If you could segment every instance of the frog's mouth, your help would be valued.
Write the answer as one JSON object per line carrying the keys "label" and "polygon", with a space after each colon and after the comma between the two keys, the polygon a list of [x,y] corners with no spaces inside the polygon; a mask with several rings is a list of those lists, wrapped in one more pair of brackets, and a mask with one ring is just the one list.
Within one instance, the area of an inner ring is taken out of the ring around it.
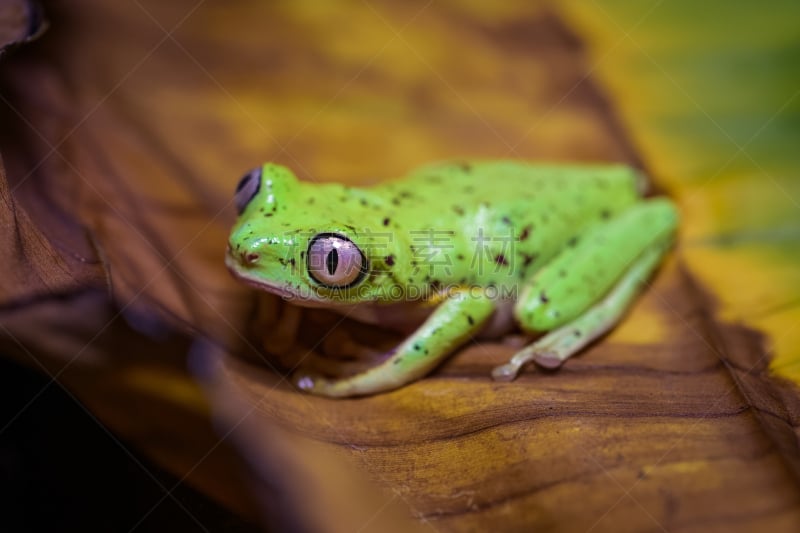
{"label": "frog's mouth", "polygon": [[233,277],[247,285],[256,289],[276,295],[295,304],[306,307],[329,307],[333,302],[325,299],[308,295],[302,295],[296,291],[291,290],[279,285],[266,282],[263,280],[249,275],[241,270],[236,259],[226,254],[225,262],[226,266]]}
{"label": "frog's mouth", "polygon": [[225,258],[225,264],[231,274],[238,280],[254,288],[270,292],[285,298],[293,298],[298,296],[295,293],[285,288],[278,285],[269,283],[248,274],[242,271],[238,261],[228,252]]}

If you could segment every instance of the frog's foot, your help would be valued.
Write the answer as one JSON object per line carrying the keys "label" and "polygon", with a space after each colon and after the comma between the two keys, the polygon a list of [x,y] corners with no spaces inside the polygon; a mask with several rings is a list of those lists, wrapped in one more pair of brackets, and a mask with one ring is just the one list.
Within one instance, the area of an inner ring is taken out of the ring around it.
{"label": "frog's foot", "polygon": [[326,377],[321,374],[306,370],[301,370],[292,375],[291,381],[298,389],[312,394],[330,397],[345,397],[353,395],[353,393],[337,385],[340,381],[339,379]]}
{"label": "frog's foot", "polygon": [[298,389],[312,394],[336,398],[359,396],[388,391],[396,389],[427,374],[447,352],[443,352],[435,357],[421,357],[407,342],[383,355],[383,362],[370,366],[363,361],[346,361],[329,359],[319,356],[309,356],[302,366],[292,373],[290,380]]}
{"label": "frog's foot", "polygon": [[328,334],[322,344],[320,353],[306,353],[296,360],[292,374],[291,381],[302,390],[319,394],[336,396],[345,394],[329,393],[324,391],[334,390],[332,383],[348,379],[348,377],[364,373],[381,361],[390,356],[383,352],[364,345],[355,340],[350,332],[343,329],[335,329]]}
{"label": "frog's foot", "polygon": [[587,343],[576,343],[574,329],[563,327],[556,330],[516,353],[508,363],[495,367],[492,371],[492,378],[498,381],[510,381],[515,379],[522,367],[532,361],[545,368],[555,369],[559,367],[565,360],[578,351]]}
{"label": "frog's foot", "polygon": [[646,280],[656,267],[665,250],[667,243],[663,242],[654,245],[644,251],[608,294],[597,304],[570,322],[552,331],[540,339],[515,354],[507,364],[493,368],[492,376],[496,381],[511,381],[516,377],[523,365],[532,361],[545,368],[553,369],[558,367],[571,356],[611,329],[622,317]]}
{"label": "frog's foot", "polygon": [[316,356],[306,361],[302,366],[292,373],[290,380],[299,390],[317,395],[337,398],[370,394],[377,391],[384,391],[397,388],[406,382],[398,375],[387,377],[381,365],[369,367],[362,361],[345,361]]}

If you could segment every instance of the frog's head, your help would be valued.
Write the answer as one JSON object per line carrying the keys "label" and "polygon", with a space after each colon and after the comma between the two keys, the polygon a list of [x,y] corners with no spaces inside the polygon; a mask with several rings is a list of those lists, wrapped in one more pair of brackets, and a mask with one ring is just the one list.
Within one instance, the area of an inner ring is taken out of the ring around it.
{"label": "frog's head", "polygon": [[356,228],[365,224],[364,200],[355,197],[349,188],[336,184],[317,184],[300,182],[286,167],[266,164],[244,176],[237,187],[235,201],[239,217],[230,234],[225,263],[234,276],[252,286],[293,300],[300,305],[313,306],[358,302],[379,299],[380,286],[387,284],[394,262],[393,251],[396,245],[390,236]]}

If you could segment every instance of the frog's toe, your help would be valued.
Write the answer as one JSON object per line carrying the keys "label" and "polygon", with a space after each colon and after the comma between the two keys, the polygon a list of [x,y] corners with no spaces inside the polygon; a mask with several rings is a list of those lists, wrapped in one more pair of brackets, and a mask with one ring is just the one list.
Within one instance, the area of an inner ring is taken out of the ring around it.
{"label": "frog's toe", "polygon": [[551,369],[555,369],[561,366],[569,354],[560,353],[557,349],[552,346],[552,338],[545,338],[524,348],[516,353],[507,363],[494,368],[491,373],[492,377],[495,381],[511,381],[515,379],[526,364],[533,362],[541,367]]}
{"label": "frog's toe", "polygon": [[557,369],[563,364],[566,359],[566,357],[555,352],[551,351],[544,351],[535,354],[533,357],[534,362],[541,367],[549,369]]}
{"label": "frog's toe", "polygon": [[311,376],[307,375],[300,376],[302,377],[295,378],[295,384],[300,390],[308,391],[314,388],[315,383],[315,379]]}
{"label": "frog's toe", "polygon": [[506,382],[513,381],[517,376],[520,370],[518,366],[509,363],[507,364],[501,365],[494,368],[491,373],[492,377],[495,381],[501,381]]}
{"label": "frog's toe", "polygon": [[491,371],[492,378],[496,381],[502,381],[506,382],[513,381],[518,375],[524,365],[531,361],[535,354],[532,350],[536,347],[534,346],[529,346],[518,352],[505,364],[496,367]]}
{"label": "frog's toe", "polygon": [[292,375],[291,380],[294,386],[303,391],[314,394],[318,394],[325,389],[328,382],[326,378],[319,374],[307,371],[298,371]]}

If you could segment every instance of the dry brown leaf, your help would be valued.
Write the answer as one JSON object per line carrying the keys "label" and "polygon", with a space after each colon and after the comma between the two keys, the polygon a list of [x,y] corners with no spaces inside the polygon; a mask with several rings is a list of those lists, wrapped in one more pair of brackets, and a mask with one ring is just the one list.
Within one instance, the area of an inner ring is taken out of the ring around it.
{"label": "dry brown leaf", "polygon": [[[794,390],[768,380],[753,363],[763,340],[756,333],[714,322],[710,303],[676,254],[618,330],[555,374],[530,370],[512,384],[492,383],[487,374],[513,351],[499,344],[471,344],[427,379],[389,394],[357,400],[334,401],[298,394],[252,349],[253,294],[230,279],[221,261],[233,212],[231,191],[241,173],[265,159],[287,164],[305,179],[366,183],[400,174],[421,163],[453,157],[624,161],[643,166],[608,102],[588,71],[581,42],[553,12],[516,2],[490,9],[478,2],[409,3],[389,2],[312,3],[108,2],[84,0],[51,6],[51,33],[0,64],[0,89],[4,102],[0,147],[9,174],[4,190],[3,238],[16,252],[7,257],[12,283],[2,284],[8,346],[41,358],[104,421],[178,473],[206,472],[190,479],[232,507],[242,484],[220,476],[231,457],[207,461],[200,454],[218,444],[205,422],[206,407],[195,384],[181,371],[187,356],[186,339],[168,342],[141,341],[123,324],[95,343],[92,337],[118,308],[138,330],[154,338],[176,329],[211,341],[195,345],[194,360],[228,431],[248,459],[262,505],[274,523],[312,530],[385,529],[397,513],[430,523],[435,530],[591,529],[796,529],[800,523]],[[304,354],[326,335],[325,321],[310,321]],[[142,397],[151,401],[144,417],[131,416]],[[164,440],[150,438],[154,427],[166,432]],[[102,369],[73,371],[90,362]],[[275,317],[280,304],[267,300]],[[62,295],[55,307],[46,297]],[[352,493],[351,508],[341,502]]]}
{"label": "dry brown leaf", "polygon": [[0,4],[0,56],[16,46],[30,41],[36,38],[45,30],[47,25],[43,17],[41,7],[36,0],[3,0]]}

